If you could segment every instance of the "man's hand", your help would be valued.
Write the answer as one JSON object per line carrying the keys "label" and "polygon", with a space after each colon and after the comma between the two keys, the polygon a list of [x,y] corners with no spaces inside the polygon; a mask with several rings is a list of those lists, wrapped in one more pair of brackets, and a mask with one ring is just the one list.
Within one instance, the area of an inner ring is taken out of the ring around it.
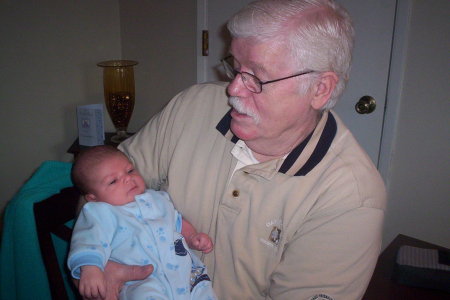
{"label": "man's hand", "polygon": [[189,237],[188,242],[189,247],[195,250],[201,251],[204,253],[208,253],[212,251],[213,249],[213,243],[211,239],[207,234],[203,233],[196,233]]}
{"label": "man's hand", "polygon": [[105,278],[106,284],[106,294],[104,298],[83,298],[86,300],[117,300],[121,289],[125,282],[135,280],[142,280],[150,276],[154,269],[153,265],[140,266],[132,265],[134,266],[120,264],[112,261],[108,261],[104,271]]}

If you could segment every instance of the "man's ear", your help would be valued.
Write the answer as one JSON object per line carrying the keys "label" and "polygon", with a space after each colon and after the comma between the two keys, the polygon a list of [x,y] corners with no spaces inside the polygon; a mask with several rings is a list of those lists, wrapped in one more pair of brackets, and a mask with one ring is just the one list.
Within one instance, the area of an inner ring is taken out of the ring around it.
{"label": "man's ear", "polygon": [[93,201],[95,202],[96,200],[96,196],[94,194],[88,193],[89,194],[85,194],[84,197],[87,202],[93,202]]}
{"label": "man's ear", "polygon": [[330,72],[325,72],[321,74],[321,75],[315,84],[314,83],[313,98],[310,105],[317,110],[321,110],[327,103],[339,80],[338,76],[334,72],[328,71]]}

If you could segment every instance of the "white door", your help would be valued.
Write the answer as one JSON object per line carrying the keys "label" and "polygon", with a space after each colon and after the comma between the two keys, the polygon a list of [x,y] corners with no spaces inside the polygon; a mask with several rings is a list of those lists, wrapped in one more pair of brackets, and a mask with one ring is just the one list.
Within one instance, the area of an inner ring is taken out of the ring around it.
{"label": "white door", "polygon": [[[338,114],[342,118],[375,163],[378,164],[386,97],[391,50],[394,26],[396,0],[386,0],[382,1],[376,0],[336,0],[348,10],[353,20],[356,32],[355,44],[352,68],[347,88],[335,108]],[[227,53],[230,39],[225,26],[227,19],[250,0],[197,0],[198,12],[198,43],[200,44],[201,31],[207,29],[209,33],[209,52],[207,56],[198,55],[197,60],[198,82],[203,82],[217,80],[224,80],[219,73],[220,67],[220,59]],[[355,111],[355,105],[362,96],[372,96],[376,101],[376,108],[371,114],[360,114]]]}

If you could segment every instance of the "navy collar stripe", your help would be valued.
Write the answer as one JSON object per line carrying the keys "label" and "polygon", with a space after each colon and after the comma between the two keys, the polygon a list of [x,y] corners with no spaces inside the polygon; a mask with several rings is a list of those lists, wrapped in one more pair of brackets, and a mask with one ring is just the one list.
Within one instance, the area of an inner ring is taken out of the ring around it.
{"label": "navy collar stripe", "polygon": [[304,176],[310,172],[323,158],[328,151],[335,136],[337,131],[337,126],[336,121],[332,113],[328,113],[328,118],[321,136],[317,145],[309,159],[295,175],[296,176]]}
{"label": "navy collar stripe", "polygon": [[[310,172],[323,158],[329,149],[337,131],[337,123],[332,113],[328,113],[328,118],[318,142],[312,154],[303,166],[295,174],[295,176],[304,176]],[[298,159],[311,138],[313,133],[311,133],[304,141],[291,151],[283,163],[279,170],[280,173],[287,173]],[[216,128],[220,133],[226,137],[230,138],[231,142],[236,143],[240,139],[230,131],[231,116],[231,108],[217,125]]]}
{"label": "navy collar stripe", "polygon": [[232,109],[231,108],[219,122],[216,127],[216,128],[221,134],[225,136],[230,129],[230,125],[232,117],[231,118],[231,113]]}
{"label": "navy collar stripe", "polygon": [[290,152],[288,156],[287,156],[279,170],[279,172],[284,174],[291,168],[305,148],[309,141],[314,131],[309,135],[308,135],[306,139]]}

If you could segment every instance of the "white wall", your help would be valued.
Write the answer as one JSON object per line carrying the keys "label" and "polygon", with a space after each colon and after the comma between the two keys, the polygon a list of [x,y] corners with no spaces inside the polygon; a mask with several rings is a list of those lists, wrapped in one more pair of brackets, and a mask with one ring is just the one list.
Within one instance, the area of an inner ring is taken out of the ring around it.
{"label": "white wall", "polygon": [[396,136],[394,143],[394,152],[391,162],[391,173],[389,177],[389,199],[385,225],[384,243],[391,241],[399,232],[408,235],[450,248],[450,95],[450,23],[448,18],[450,14],[450,2],[445,0],[435,0],[429,1],[413,0],[411,7],[411,14],[409,32],[407,37],[404,79],[403,83]]}
{"label": "white wall", "polygon": [[[195,1],[174,0],[170,1],[124,1],[120,0],[58,1],[0,1],[0,128],[2,132],[0,142],[0,211],[43,160],[55,160],[70,161],[73,157],[65,152],[77,137],[76,116],[76,106],[89,103],[103,103],[102,70],[95,65],[99,61],[122,58],[138,60],[139,64],[135,69],[136,91],[136,106],[129,127],[130,131],[136,131],[176,93],[194,83],[196,79],[195,60],[195,46],[196,10]],[[105,125],[108,132],[114,129],[105,109]]]}
{"label": "white wall", "polygon": [[72,157],[65,152],[77,136],[76,117],[76,106],[88,103],[97,103],[103,99],[102,78],[96,63],[110,57],[120,57],[121,53],[120,37],[119,6],[116,1],[109,1],[107,6],[102,0],[93,1],[0,1],[0,99],[1,103],[0,114],[0,210],[20,186],[44,160],[68,160]]}
{"label": "white wall", "polygon": [[135,131],[144,125],[144,121],[148,119],[156,113],[177,93],[196,82],[195,40],[196,24],[196,10],[195,1],[178,0],[164,1],[137,1],[119,0],[122,38],[122,49],[123,57],[136,60],[140,63],[135,67],[136,97],[135,109],[130,124],[130,130]]}

